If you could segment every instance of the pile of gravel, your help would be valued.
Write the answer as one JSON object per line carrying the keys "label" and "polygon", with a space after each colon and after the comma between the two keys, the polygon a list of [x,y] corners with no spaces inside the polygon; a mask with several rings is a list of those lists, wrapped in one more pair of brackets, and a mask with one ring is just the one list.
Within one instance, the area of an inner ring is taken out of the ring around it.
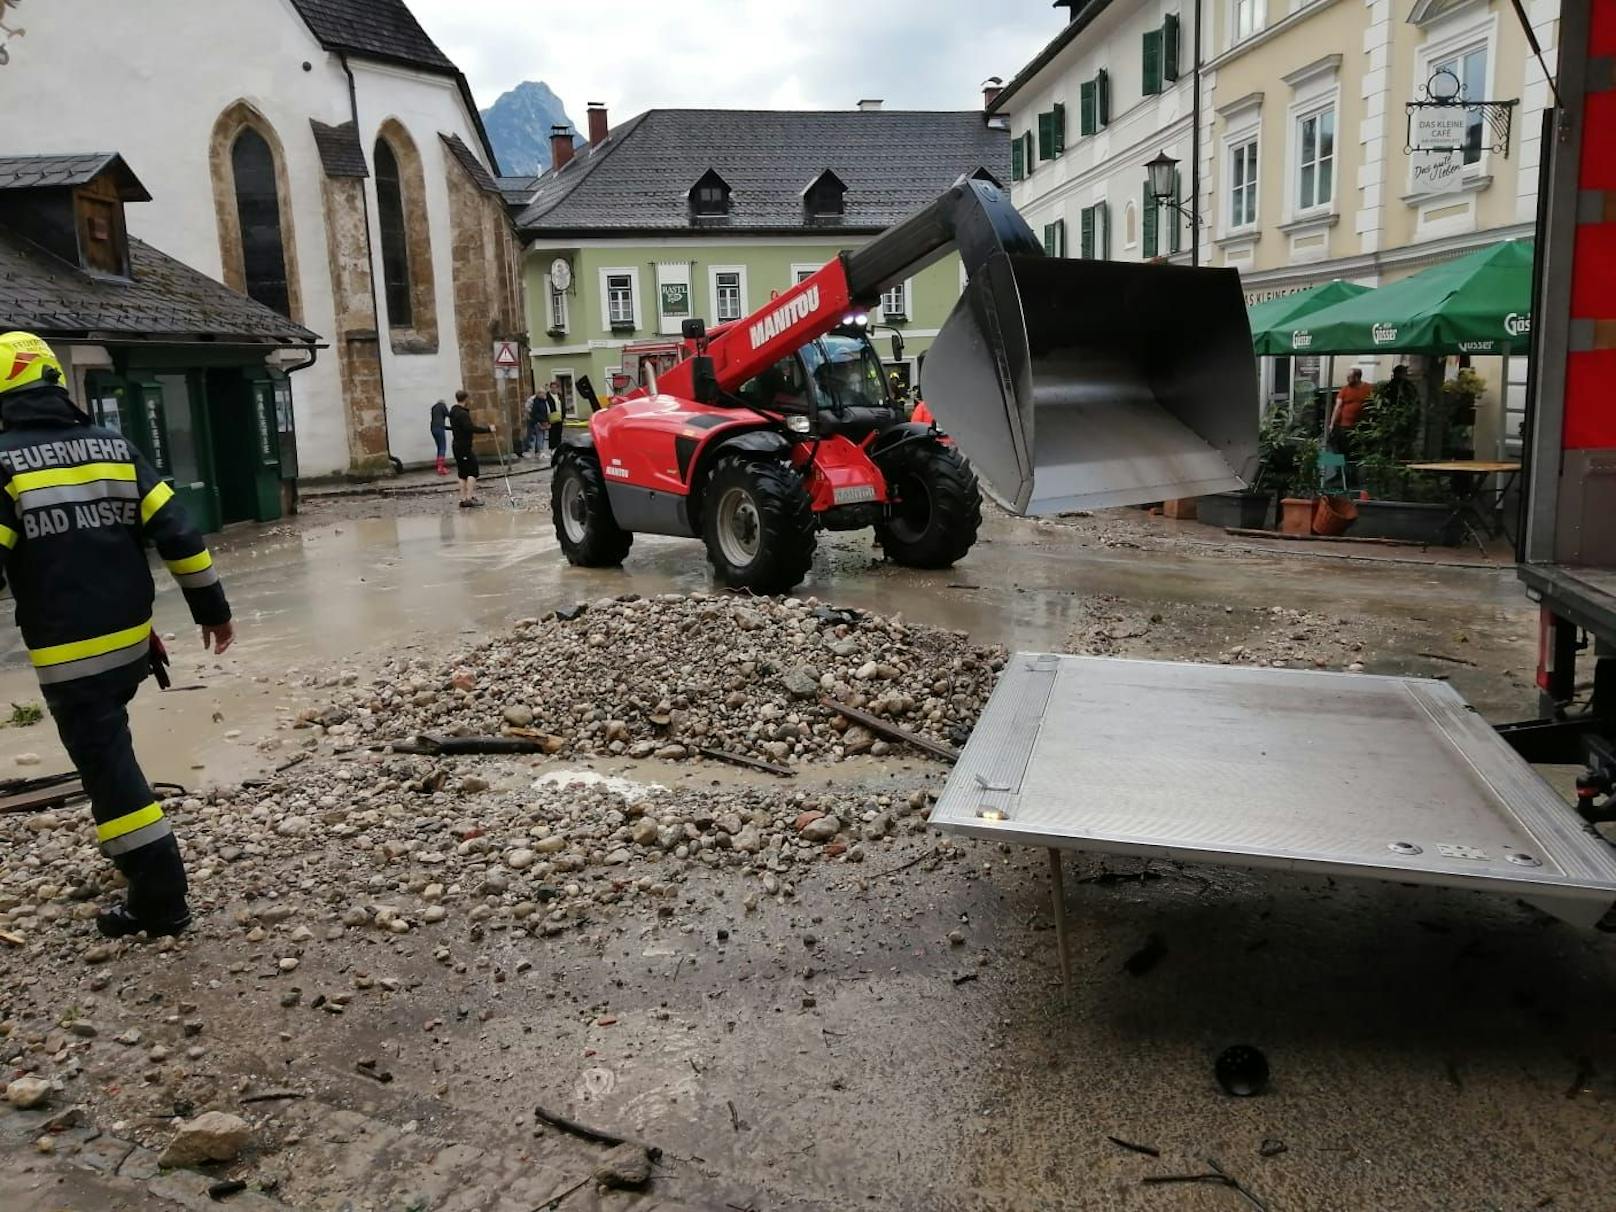
{"label": "pile of gravel", "polygon": [[303,711],[298,723],[319,729],[336,744],[354,746],[423,734],[474,735],[501,733],[541,737],[550,754],[682,759],[707,746],[775,762],[792,763],[888,752],[889,742],[819,704],[823,695],[952,745],[964,743],[1007,656],[1003,649],[972,646],[964,634],[796,599],[749,599],[703,594],[642,597],[630,594],[517,624],[513,632],[445,664],[403,659],[370,684],[341,687],[332,703]]}
{"label": "pile of gravel", "polygon": [[[880,791],[799,790],[782,783],[723,789],[671,788],[578,770],[543,770],[512,758],[440,759],[365,753],[352,760],[318,759],[269,783],[218,789],[166,802],[180,833],[191,878],[193,907],[203,912],[229,910],[248,931],[293,917],[334,937],[353,930],[400,934],[455,918],[463,929],[504,928],[544,936],[560,933],[605,905],[623,902],[662,917],[674,912],[689,871],[733,868],[749,889],[748,898],[791,895],[794,873],[819,860],[861,861],[868,847],[925,827],[928,781],[916,775]],[[87,811],[71,810],[0,818],[0,841],[12,859],[0,889],[0,928],[19,932],[32,944],[77,920],[89,963],[102,962],[119,949],[93,938],[94,901],[111,889],[113,870],[96,853]]]}

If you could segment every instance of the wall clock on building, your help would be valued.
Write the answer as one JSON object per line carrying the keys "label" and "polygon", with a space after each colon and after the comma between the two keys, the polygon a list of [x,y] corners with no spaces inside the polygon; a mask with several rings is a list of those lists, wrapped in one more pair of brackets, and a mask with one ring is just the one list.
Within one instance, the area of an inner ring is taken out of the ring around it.
{"label": "wall clock on building", "polygon": [[552,287],[563,292],[571,286],[571,274],[570,263],[564,258],[558,257],[553,261],[549,271]]}

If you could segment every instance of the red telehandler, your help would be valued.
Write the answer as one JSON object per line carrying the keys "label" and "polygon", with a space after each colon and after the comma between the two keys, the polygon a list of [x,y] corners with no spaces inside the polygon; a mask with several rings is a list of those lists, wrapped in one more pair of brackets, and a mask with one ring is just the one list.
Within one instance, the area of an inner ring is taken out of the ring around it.
{"label": "red telehandler", "polygon": [[[981,519],[975,466],[989,492],[1013,513],[1038,514],[1196,495],[1237,487],[1256,454],[1256,372],[1244,303],[1236,271],[1051,259],[1003,191],[987,181],[962,180],[924,210],[828,264],[751,315],[708,331],[699,319],[684,324],[682,360],[650,384],[602,411],[558,453],[551,494],[557,537],[570,562],[594,567],[621,564],[637,532],[702,538],[720,580],[759,593],[789,592],[809,571],[818,530],[873,528],[889,559],[918,568],[946,568],[970,551]],[[956,249],[964,260],[968,284],[924,360],[922,390],[936,423],[906,421],[868,336],[868,312],[884,289]]]}

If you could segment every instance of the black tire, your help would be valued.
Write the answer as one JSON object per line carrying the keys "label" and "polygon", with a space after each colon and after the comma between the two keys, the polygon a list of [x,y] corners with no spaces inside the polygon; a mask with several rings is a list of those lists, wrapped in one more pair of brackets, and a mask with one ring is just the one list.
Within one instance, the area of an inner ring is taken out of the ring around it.
{"label": "black tire", "polygon": [[799,584],[811,566],[816,544],[816,525],[811,502],[798,475],[783,462],[730,455],[719,458],[703,490],[702,531],[710,560],[719,579],[732,586],[763,594],[783,594]]}
{"label": "black tire", "polygon": [[552,481],[552,510],[558,543],[571,564],[588,567],[608,567],[620,565],[632,547],[633,535],[618,526],[612,513],[598,456],[591,450],[564,448],[557,455]]}
{"label": "black tire", "polygon": [[981,495],[973,472],[957,448],[924,439],[907,443],[877,460],[885,476],[892,505],[890,516],[876,527],[876,536],[886,555],[895,562],[910,567],[933,569],[947,568],[966,555],[975,542],[981,522]]}

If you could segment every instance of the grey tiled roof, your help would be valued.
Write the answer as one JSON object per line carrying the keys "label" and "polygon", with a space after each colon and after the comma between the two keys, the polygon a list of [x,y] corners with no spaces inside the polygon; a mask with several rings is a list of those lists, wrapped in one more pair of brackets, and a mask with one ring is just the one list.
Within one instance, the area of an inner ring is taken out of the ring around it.
{"label": "grey tiled roof", "polygon": [[406,63],[438,71],[456,72],[456,68],[424,31],[403,0],[291,0],[310,30],[326,49]]}
{"label": "grey tiled roof", "polygon": [[97,152],[93,153],[39,155],[0,155],[0,190],[81,186],[88,183],[110,167],[119,173],[119,195],[125,201],[149,201],[150,195],[117,153]]}
{"label": "grey tiled roof", "polygon": [[[529,235],[690,231],[879,230],[909,215],[944,191],[958,176],[984,168],[1002,183],[1010,178],[1009,132],[987,126],[982,112],[649,110],[614,129],[601,145],[580,147],[571,163],[541,175],[533,202],[518,218],[518,226]],[[810,223],[804,213],[803,190],[828,167],[847,185],[844,214],[833,223]],[[731,188],[731,211],[727,217],[692,222],[688,191],[709,168],[716,171]]]}
{"label": "grey tiled roof", "polygon": [[500,193],[500,188],[493,177],[471,149],[457,135],[440,132],[440,137],[451,153],[471,177],[481,190],[491,193]]}
{"label": "grey tiled roof", "polygon": [[496,178],[496,183],[507,205],[513,207],[526,208],[536,188],[540,178],[536,175],[521,175],[519,176],[501,176]]}
{"label": "grey tiled roof", "polygon": [[316,334],[133,237],[129,239],[131,279],[127,281],[90,275],[43,252],[38,247],[0,227],[0,317],[5,327],[34,332],[47,338],[75,336],[106,339],[212,340],[222,345],[292,346],[318,342]]}
{"label": "grey tiled roof", "polygon": [[310,124],[326,176],[336,178],[367,178],[369,174],[362,146],[358,137],[356,124],[352,120],[334,127],[310,118]]}

